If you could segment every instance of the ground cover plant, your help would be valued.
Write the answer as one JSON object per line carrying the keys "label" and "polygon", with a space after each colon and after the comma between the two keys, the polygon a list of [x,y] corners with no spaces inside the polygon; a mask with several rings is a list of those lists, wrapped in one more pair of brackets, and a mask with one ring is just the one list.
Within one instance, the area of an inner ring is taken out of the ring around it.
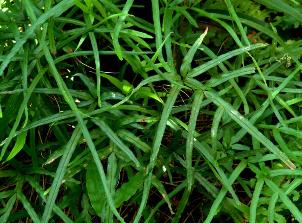
{"label": "ground cover plant", "polygon": [[302,98],[301,66],[302,42],[300,38],[302,19],[302,8],[298,0],[152,0],[148,1],[120,0],[24,0],[20,1],[2,0],[0,7],[0,222],[171,222],[280,222],[302,222],[302,146],[302,118],[301,114]]}

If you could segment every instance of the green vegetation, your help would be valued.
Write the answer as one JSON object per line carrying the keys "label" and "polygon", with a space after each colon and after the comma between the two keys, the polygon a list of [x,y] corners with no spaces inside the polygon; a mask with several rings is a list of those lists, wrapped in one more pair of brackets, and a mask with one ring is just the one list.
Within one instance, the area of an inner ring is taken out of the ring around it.
{"label": "green vegetation", "polygon": [[302,42],[299,35],[302,31],[302,6],[295,0],[118,0],[24,0],[20,1],[1,0],[0,9],[0,222],[68,222],[174,222],[235,222],[268,223],[302,222],[302,114],[301,66]]}

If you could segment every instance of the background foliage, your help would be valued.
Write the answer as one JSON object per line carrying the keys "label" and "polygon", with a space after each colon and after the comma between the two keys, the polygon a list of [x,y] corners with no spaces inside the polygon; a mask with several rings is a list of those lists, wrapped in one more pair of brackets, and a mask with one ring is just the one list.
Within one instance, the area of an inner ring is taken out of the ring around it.
{"label": "background foliage", "polygon": [[152,0],[148,1],[120,0],[47,0],[43,1],[31,0],[15,1],[3,0],[0,7],[0,182],[0,222],[239,222],[302,222],[301,203],[302,126],[301,105],[302,98],[301,63],[302,43],[300,39],[302,16],[302,10],[299,0]]}

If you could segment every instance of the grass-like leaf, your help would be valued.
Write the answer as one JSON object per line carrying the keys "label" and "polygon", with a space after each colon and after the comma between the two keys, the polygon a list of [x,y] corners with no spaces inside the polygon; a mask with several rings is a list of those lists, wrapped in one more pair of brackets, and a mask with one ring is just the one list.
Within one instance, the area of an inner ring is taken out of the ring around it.
{"label": "grass-like leaf", "polygon": [[63,0],[55,6],[45,13],[39,17],[31,27],[25,32],[23,37],[19,40],[16,43],[13,48],[2,63],[0,67],[0,76],[2,76],[5,69],[11,61],[13,57],[17,54],[20,49],[28,39],[29,38],[33,35],[36,30],[51,17],[57,17],[59,16],[73,6],[73,1],[67,0]]}
{"label": "grass-like leaf", "polygon": [[288,197],[275,183],[268,179],[265,179],[265,183],[269,186],[271,190],[278,193],[280,197],[280,198],[283,203],[293,215],[296,219],[298,221],[302,221],[302,214],[300,210],[297,207]]}
{"label": "grass-like leaf", "polygon": [[221,106],[223,106],[224,109],[233,120],[235,121],[243,128],[264,145],[265,145],[268,150],[277,155],[279,159],[283,161],[286,166],[291,169],[295,169],[296,167],[282,151],[281,151],[269,140],[260,132],[259,132],[255,126],[254,126],[240,114],[237,110],[233,109],[231,105],[230,105],[215,93],[208,91],[209,92],[205,92],[205,95],[213,100],[213,102]]}
{"label": "grass-like leaf", "polygon": [[294,31],[298,29],[301,21],[299,1],[236,0],[220,2],[213,0],[202,1],[160,0],[142,1],[102,0],[18,1],[2,0],[0,4],[0,167],[0,222],[65,222],[70,223],[100,221],[107,223],[120,222],[207,222],[218,221],[243,222],[275,222],[302,221],[298,205],[301,188],[301,112],[301,42]]}
{"label": "grass-like leaf", "polygon": [[192,110],[189,122],[188,130],[188,134],[186,144],[186,165],[187,173],[188,191],[190,192],[192,188],[193,184],[193,177],[194,173],[192,165],[192,155],[194,140],[194,133],[198,116],[199,114],[201,104],[204,96],[202,91],[196,91],[194,98],[194,100],[192,106]]}
{"label": "grass-like leaf", "polygon": [[265,47],[268,45],[266,44],[258,43],[260,44],[256,44],[249,46],[240,48],[229,52],[225,54],[219,56],[215,59],[211,60],[206,63],[202,65],[192,69],[188,74],[187,76],[190,77],[195,77],[202,74],[208,70],[227,60],[233,57],[252,50],[259,48]]}
{"label": "grass-like leaf", "polygon": [[44,210],[41,223],[42,222],[47,222],[51,215],[57,196],[61,185],[65,174],[67,169],[67,166],[76,147],[80,138],[81,134],[81,133],[79,125],[74,131],[65,149],[59,165],[57,169],[55,177],[50,190]]}

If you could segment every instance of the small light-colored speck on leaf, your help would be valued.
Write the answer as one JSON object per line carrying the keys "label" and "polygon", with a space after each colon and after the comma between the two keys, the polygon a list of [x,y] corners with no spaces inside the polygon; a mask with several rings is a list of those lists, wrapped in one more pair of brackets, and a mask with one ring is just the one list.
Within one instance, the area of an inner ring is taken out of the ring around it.
{"label": "small light-colored speck on leaf", "polygon": [[[215,135],[215,130],[213,129],[211,129],[211,136],[214,137]],[[195,138],[194,141],[196,141]]]}
{"label": "small light-colored speck on leaf", "polygon": [[55,159],[52,159],[46,163],[45,162],[45,166],[47,164],[53,163],[51,162],[55,161]]}
{"label": "small light-colored speck on leaf", "polygon": [[235,110],[230,110],[230,111],[233,115],[240,116],[240,114]]}

